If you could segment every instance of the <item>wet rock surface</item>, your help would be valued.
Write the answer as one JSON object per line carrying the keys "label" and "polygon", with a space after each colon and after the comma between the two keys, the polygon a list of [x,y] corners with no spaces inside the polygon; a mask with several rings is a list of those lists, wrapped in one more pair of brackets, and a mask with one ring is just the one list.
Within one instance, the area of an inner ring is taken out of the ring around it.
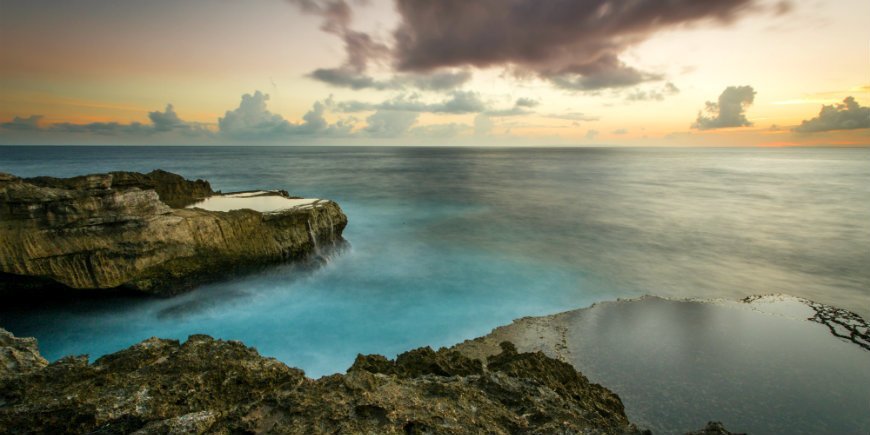
{"label": "wet rock surface", "polygon": [[[178,175],[158,170],[150,173],[115,172],[62,179],[47,177],[22,179],[9,174],[0,175],[0,290],[12,297],[39,289],[69,294],[77,290],[125,290],[166,295],[189,289],[200,283],[268,264],[307,258],[323,247],[343,244],[341,234],[348,220],[337,204],[331,201],[318,201],[314,206],[266,213],[243,209],[221,212],[184,207],[215,194],[208,182],[201,180],[189,181]],[[274,191],[275,195],[289,197],[286,191]]]}
{"label": "wet rock surface", "polygon": [[642,433],[627,420],[619,397],[600,385],[593,384],[567,364],[538,353],[518,353],[510,343],[502,344],[502,352],[482,363],[446,349],[417,349],[390,360],[378,355],[359,356],[347,373],[311,380],[301,371],[264,356],[238,342],[216,340],[199,334],[183,342],[153,338],[88,364],[86,357],[68,357],[42,367],[0,378],[0,433],[464,433]]}

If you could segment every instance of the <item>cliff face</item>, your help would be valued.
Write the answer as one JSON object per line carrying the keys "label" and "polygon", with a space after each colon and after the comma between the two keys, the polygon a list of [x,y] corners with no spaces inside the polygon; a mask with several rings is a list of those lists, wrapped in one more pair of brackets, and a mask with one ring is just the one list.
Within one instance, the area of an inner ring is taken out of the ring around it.
{"label": "cliff face", "polygon": [[[161,170],[146,174],[120,172],[61,179],[46,177],[22,179],[6,174],[0,175],[0,289],[15,291],[30,287],[58,287],[76,289],[130,289],[150,293],[171,294],[220,276],[268,264],[307,257],[320,246],[342,243],[341,234],[348,220],[337,204],[330,201],[319,201],[311,206],[265,213],[248,210],[224,212],[177,208],[214,194],[208,183],[202,180],[190,181]],[[274,194],[286,196],[286,191]]]}
{"label": "cliff face", "polygon": [[225,342],[198,334],[183,342],[153,338],[116,353],[101,358],[89,365],[86,357],[71,357],[0,379],[0,433],[18,433],[278,433],[318,434],[323,433],[640,433],[627,421],[620,398],[605,388],[592,383],[568,365],[538,353],[519,353],[507,342],[501,353],[489,358],[485,364],[449,350],[418,349],[399,356],[394,362],[378,355],[360,356],[346,374],[311,380],[301,371],[264,356],[238,342]]}

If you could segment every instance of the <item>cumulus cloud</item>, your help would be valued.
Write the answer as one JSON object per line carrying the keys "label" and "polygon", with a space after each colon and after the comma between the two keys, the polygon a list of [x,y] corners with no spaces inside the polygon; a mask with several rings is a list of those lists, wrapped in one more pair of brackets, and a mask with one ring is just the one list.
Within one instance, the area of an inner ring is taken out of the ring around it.
{"label": "cumulus cloud", "polygon": [[692,124],[692,128],[703,130],[734,127],[752,126],[752,123],[746,118],[745,109],[754,102],[755,90],[750,86],[728,86],[719,97],[717,102],[706,102],[704,110],[699,113],[696,121]]}
{"label": "cumulus cloud", "polygon": [[802,133],[820,132],[836,130],[846,130],[870,128],[870,107],[862,107],[851,95],[840,103],[833,105],[823,105],[817,117],[804,121],[793,130]]}
{"label": "cumulus cloud", "polygon": [[229,137],[240,139],[278,139],[301,135],[338,136],[349,134],[354,126],[351,121],[343,120],[330,125],[324,115],[328,105],[333,103],[329,100],[322,102],[315,102],[311,109],[303,117],[303,123],[291,123],[279,115],[271,112],[266,108],[269,95],[256,90],[253,94],[244,94],[238,108],[226,112],[224,117],[218,118],[218,125],[220,133]]}
{"label": "cumulus cloud", "polygon": [[0,128],[19,131],[35,131],[40,129],[39,121],[44,117],[40,115],[32,115],[26,118],[16,116],[10,121],[4,123],[0,123]]}
{"label": "cumulus cloud", "polygon": [[367,125],[363,130],[366,134],[377,137],[396,137],[405,134],[417,121],[419,113],[404,111],[390,110],[379,110],[366,119]]}
{"label": "cumulus cloud", "polygon": [[534,74],[549,80],[558,87],[581,90],[592,90],[611,87],[623,87],[661,78],[659,73],[641,71],[624,63],[619,56],[630,47],[646,40],[656,32],[705,21],[727,23],[737,18],[754,4],[754,0],[681,0],[641,2],[633,0],[448,0],[436,1],[396,0],[401,22],[395,33],[394,62],[400,71],[426,71],[446,67],[477,67],[508,66],[523,74]]}
{"label": "cumulus cloud", "polygon": [[238,108],[226,112],[224,117],[218,118],[218,125],[221,133],[239,137],[269,137],[285,132],[290,128],[290,123],[279,115],[271,113],[267,108],[268,94],[257,91],[253,94],[244,94]]}
{"label": "cumulus cloud", "polygon": [[587,140],[593,140],[597,138],[600,132],[594,129],[589,129],[586,134],[585,136]]}
{"label": "cumulus cloud", "polygon": [[172,104],[168,104],[163,112],[157,111],[150,112],[148,116],[152,123],[155,131],[170,131],[176,129],[186,129],[190,127],[189,125],[180,119],[176,113]]}

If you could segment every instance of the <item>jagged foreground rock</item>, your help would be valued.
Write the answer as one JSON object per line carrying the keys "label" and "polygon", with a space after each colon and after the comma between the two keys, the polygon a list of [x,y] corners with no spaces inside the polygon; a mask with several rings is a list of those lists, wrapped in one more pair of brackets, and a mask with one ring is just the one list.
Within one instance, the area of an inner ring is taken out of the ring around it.
{"label": "jagged foreground rock", "polygon": [[[305,257],[318,246],[339,242],[347,220],[337,203],[319,200],[315,206],[265,213],[248,210],[221,212],[181,207],[214,194],[208,182],[200,180],[191,181],[159,169],[148,174],[117,172],[62,179],[47,177],[24,179],[0,173],[0,289],[15,293],[34,287],[72,289],[129,289],[150,293],[171,294],[223,275],[267,264]],[[281,190],[276,195],[289,196]]]}
{"label": "jagged foreground rock", "polygon": [[[44,360],[28,359],[31,363],[11,365],[0,377],[0,433],[296,433],[301,434],[344,433],[641,433],[626,419],[620,399],[604,387],[591,383],[569,365],[537,353],[519,353],[508,343],[484,364],[451,350],[423,348],[400,355],[394,362],[378,355],[360,356],[346,374],[311,380],[301,371],[264,356],[238,342],[216,340],[199,334],[183,342],[152,338],[122,351],[102,357],[89,365],[86,357],[68,357],[46,366]],[[3,331],[20,352],[38,356],[35,340],[15,339]]]}

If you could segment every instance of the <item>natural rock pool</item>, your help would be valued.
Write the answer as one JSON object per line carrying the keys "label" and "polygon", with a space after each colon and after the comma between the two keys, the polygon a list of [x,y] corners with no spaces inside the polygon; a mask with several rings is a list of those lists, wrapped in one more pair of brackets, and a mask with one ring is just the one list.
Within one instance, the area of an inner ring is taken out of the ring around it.
{"label": "natural rock pool", "polygon": [[260,212],[266,213],[300,207],[314,206],[321,199],[311,198],[288,198],[275,191],[251,191],[247,192],[238,192],[212,196],[188,206],[188,208],[198,208],[211,211],[221,211],[225,212],[233,210],[244,209],[249,209]]}
{"label": "natural rock pool", "polygon": [[[498,329],[484,339],[465,343],[459,346],[472,354],[497,352],[497,343],[506,340],[514,342],[522,352],[539,350],[569,362],[595,382],[601,383],[621,396],[630,420],[657,433],[681,433],[710,419],[721,420],[730,431],[757,434],[808,433],[821,434],[863,434],[870,430],[870,353],[863,346],[870,337],[867,325],[841,312],[841,317],[815,316],[829,308],[798,298],[783,296],[767,296],[741,301],[679,301],[650,297],[627,301],[609,302],[552,316],[522,319],[509,326]],[[833,336],[827,325],[855,324],[856,339],[852,341]]]}

